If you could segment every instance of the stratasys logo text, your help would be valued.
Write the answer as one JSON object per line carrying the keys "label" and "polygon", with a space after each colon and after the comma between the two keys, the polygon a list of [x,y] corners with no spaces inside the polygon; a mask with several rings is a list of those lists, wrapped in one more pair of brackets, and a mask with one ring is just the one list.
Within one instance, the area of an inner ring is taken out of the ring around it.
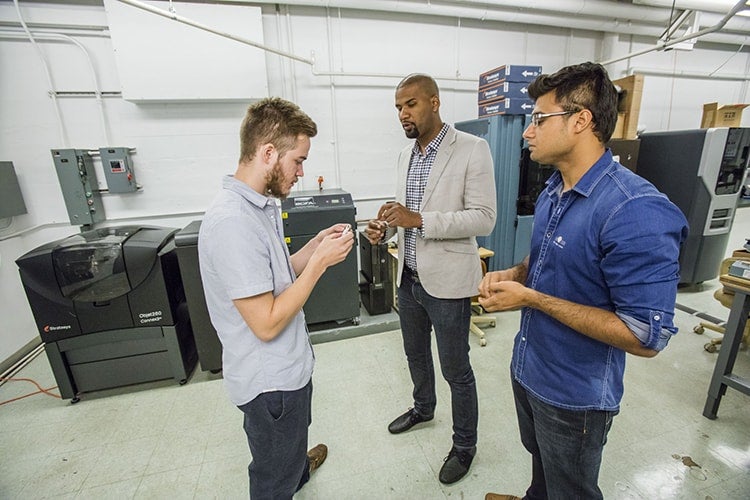
{"label": "stratasys logo text", "polygon": [[69,330],[71,329],[71,325],[56,325],[58,326],[45,325],[42,330],[46,333],[53,331],[65,330]]}

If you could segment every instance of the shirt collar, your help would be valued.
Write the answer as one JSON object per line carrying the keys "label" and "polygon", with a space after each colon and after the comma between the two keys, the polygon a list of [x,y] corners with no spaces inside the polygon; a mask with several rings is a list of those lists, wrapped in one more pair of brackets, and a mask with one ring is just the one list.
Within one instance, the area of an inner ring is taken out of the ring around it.
{"label": "shirt collar", "polygon": [[[447,133],[449,126],[447,123],[443,123],[443,125],[440,131],[434,139],[429,143],[425,149],[425,156],[434,150],[435,151],[438,149],[443,139]],[[417,140],[416,139],[414,145],[412,149],[412,153],[422,154]]]}
{"label": "shirt collar", "polygon": [[[601,179],[608,173],[610,169],[615,163],[611,152],[608,147],[603,154],[585,174],[581,178],[572,189],[583,196],[588,197]],[[550,177],[546,183],[547,187],[546,191],[551,195],[559,190],[563,181],[560,172],[556,170]]]}
{"label": "shirt collar", "polygon": [[232,175],[226,175],[222,181],[222,186],[223,188],[234,192],[240,195],[248,201],[261,209],[268,205],[276,205],[276,202],[274,198],[262,195],[251,188],[246,184],[238,180]]}

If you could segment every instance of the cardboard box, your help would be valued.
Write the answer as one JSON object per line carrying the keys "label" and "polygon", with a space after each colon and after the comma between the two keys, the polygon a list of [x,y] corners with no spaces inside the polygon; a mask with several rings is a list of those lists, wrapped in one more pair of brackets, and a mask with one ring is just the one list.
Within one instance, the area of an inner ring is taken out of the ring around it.
{"label": "cardboard box", "polygon": [[720,106],[716,102],[703,104],[703,113],[700,128],[727,127],[739,127],[741,124],[742,112],[745,107],[750,106],[750,104],[736,104]]}
{"label": "cardboard box", "polygon": [[625,113],[619,113],[618,111],[618,116],[615,128],[610,138],[611,139],[625,139],[624,134]]}
{"label": "cardboard box", "polygon": [[505,81],[478,91],[478,104],[482,104],[487,102],[509,98],[528,98],[528,82],[511,82]]}
{"label": "cardboard box", "polygon": [[524,115],[529,114],[533,111],[534,105],[533,99],[516,98],[514,99],[505,99],[486,103],[479,105],[478,115],[480,118],[495,115]]}
{"label": "cardboard box", "polygon": [[479,77],[479,90],[504,81],[515,82],[531,82],[542,73],[542,66],[517,65],[504,65],[483,73]]}
{"label": "cardboard box", "polygon": [[[620,88],[620,97],[618,105],[618,124],[616,127],[616,133],[618,127],[622,127],[621,133],[617,136],[613,134],[612,138],[633,139],[637,138],[637,129],[644,82],[643,75],[635,74],[620,79],[614,80],[613,83]],[[619,124],[622,119],[622,125]]]}

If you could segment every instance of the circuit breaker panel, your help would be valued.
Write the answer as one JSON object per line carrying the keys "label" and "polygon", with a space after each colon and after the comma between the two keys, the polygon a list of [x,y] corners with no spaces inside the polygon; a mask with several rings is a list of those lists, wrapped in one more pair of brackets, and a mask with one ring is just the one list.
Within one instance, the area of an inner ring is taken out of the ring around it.
{"label": "circuit breaker panel", "polygon": [[105,215],[92,159],[87,150],[69,149],[53,149],[51,151],[71,225],[90,225],[105,220]]}
{"label": "circuit breaker panel", "polygon": [[131,163],[129,152],[129,148],[121,147],[99,148],[102,165],[109,193],[124,193],[135,192],[138,187],[136,183],[135,176]]}

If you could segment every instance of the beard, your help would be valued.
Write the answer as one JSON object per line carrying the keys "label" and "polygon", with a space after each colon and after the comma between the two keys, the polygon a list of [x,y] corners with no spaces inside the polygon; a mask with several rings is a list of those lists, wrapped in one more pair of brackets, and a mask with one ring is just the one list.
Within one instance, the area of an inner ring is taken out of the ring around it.
{"label": "beard", "polygon": [[265,175],[266,187],[266,193],[272,196],[280,199],[284,199],[288,196],[289,192],[285,190],[285,181],[283,171],[281,167],[280,161],[277,161],[270,171]]}
{"label": "beard", "polygon": [[416,125],[412,125],[412,126],[409,130],[405,129],[404,130],[406,137],[410,139],[414,139],[418,138],[420,134],[418,129]]}

